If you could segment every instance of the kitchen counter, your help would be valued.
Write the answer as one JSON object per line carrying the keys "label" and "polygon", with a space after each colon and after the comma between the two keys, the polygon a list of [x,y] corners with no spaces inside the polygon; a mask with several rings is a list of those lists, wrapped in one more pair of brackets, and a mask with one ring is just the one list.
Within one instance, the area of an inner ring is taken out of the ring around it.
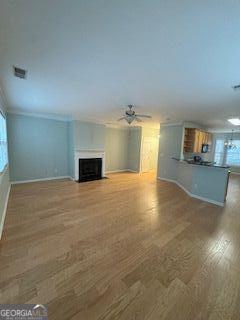
{"label": "kitchen counter", "polygon": [[200,162],[196,162],[193,160],[186,160],[173,157],[172,158],[172,159],[180,162],[184,162],[188,164],[197,165],[210,167],[221,168],[226,169],[230,169],[230,167],[228,166],[223,166],[217,165],[211,162],[206,162],[204,161]]}

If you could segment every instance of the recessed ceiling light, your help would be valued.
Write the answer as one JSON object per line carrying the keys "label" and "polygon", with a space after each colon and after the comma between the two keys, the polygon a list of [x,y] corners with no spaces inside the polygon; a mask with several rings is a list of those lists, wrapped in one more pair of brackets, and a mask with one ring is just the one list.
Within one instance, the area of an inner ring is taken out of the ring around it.
{"label": "recessed ceiling light", "polygon": [[238,126],[236,125],[240,125],[240,119],[238,118],[231,118],[233,119],[228,119],[228,121],[232,124]]}

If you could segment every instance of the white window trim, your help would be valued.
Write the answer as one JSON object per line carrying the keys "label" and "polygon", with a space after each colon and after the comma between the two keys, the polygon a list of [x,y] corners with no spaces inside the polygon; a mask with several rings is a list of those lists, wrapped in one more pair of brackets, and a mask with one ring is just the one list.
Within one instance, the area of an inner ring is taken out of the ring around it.
{"label": "white window trim", "polygon": [[[9,161],[8,150],[8,146],[7,131],[7,121],[6,123],[6,134],[7,150],[7,162],[3,168],[1,172],[0,170],[0,176],[3,176],[8,168],[9,166]],[[5,113],[1,108],[0,106],[0,115],[2,115],[2,116],[5,120],[6,122],[6,115]]]}

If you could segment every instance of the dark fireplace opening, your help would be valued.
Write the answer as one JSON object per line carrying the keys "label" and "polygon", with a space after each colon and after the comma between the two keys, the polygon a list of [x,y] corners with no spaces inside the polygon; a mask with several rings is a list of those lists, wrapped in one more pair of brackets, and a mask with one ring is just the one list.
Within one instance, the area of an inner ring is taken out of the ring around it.
{"label": "dark fireplace opening", "polygon": [[88,158],[84,159],[79,159],[79,182],[89,181],[101,179],[102,177],[102,159],[100,158]]}

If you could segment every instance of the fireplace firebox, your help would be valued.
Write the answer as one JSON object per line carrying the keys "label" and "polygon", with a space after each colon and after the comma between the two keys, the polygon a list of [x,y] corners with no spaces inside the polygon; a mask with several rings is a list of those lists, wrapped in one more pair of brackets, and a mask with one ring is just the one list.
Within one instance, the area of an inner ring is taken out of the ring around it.
{"label": "fireplace firebox", "polygon": [[84,158],[79,159],[79,182],[83,182],[88,181],[97,180],[102,178],[102,158]]}

